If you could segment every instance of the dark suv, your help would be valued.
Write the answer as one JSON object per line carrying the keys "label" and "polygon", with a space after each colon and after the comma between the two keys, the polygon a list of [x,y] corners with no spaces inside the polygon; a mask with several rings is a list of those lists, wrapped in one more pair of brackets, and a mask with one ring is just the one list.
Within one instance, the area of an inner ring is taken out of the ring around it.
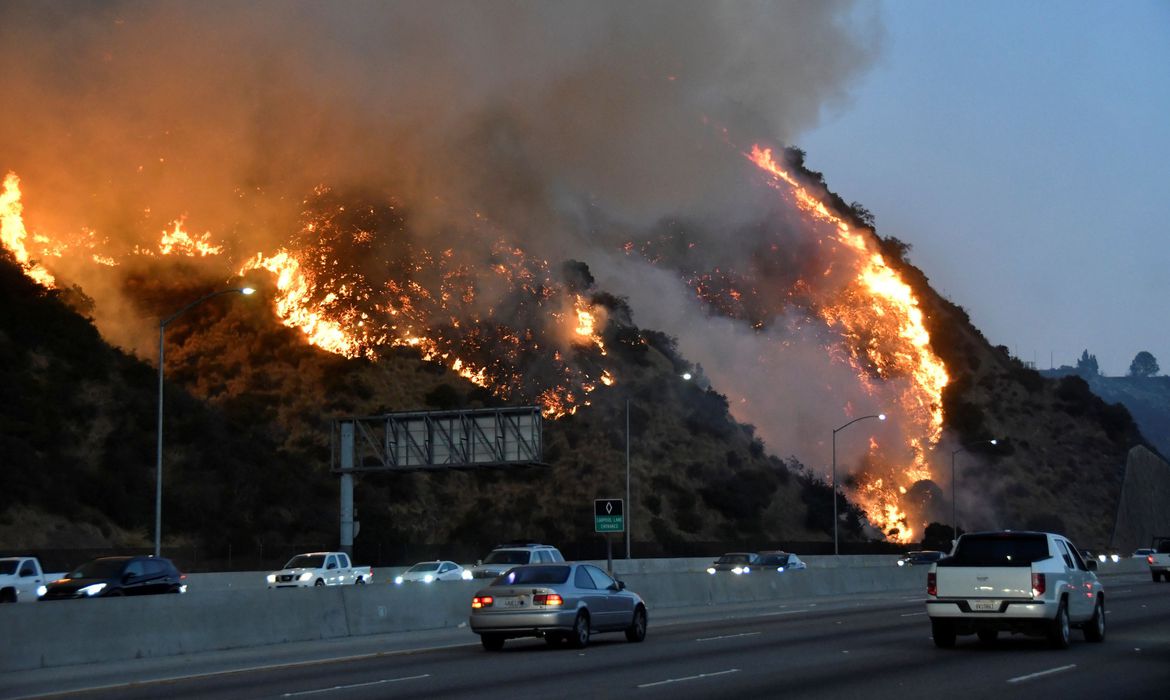
{"label": "dark suv", "polygon": [[475,566],[471,568],[471,576],[477,579],[496,578],[515,566],[534,564],[561,563],[566,560],[556,547],[528,541],[518,541],[499,545]]}
{"label": "dark suv", "polygon": [[77,567],[63,578],[48,584],[46,593],[39,599],[48,600],[152,594],[186,593],[186,578],[169,559],[144,556],[118,556],[97,558]]}

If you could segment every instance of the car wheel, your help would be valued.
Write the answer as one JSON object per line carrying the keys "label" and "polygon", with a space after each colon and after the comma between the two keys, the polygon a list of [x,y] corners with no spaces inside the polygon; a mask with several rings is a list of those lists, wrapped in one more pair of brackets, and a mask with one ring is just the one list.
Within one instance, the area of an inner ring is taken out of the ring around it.
{"label": "car wheel", "polygon": [[1056,616],[1049,624],[1047,635],[1050,646],[1055,649],[1067,649],[1070,644],[1070,624],[1066,601],[1062,600],[1058,608]]}
{"label": "car wheel", "polygon": [[490,651],[498,651],[502,650],[506,639],[502,636],[494,634],[481,634],[481,643],[484,649]]}
{"label": "car wheel", "polygon": [[13,603],[17,602],[17,598],[15,589],[5,589],[0,592],[0,603]]}
{"label": "car wheel", "polygon": [[321,579],[317,579],[314,585],[315,587],[324,586],[325,582]]}
{"label": "car wheel", "polygon": [[102,596],[105,597],[120,597],[126,595],[122,589],[115,589]]}
{"label": "car wheel", "polygon": [[1160,579],[1160,577],[1159,573],[1155,572],[1151,572],[1152,579],[1154,583],[1158,583]]}
{"label": "car wheel", "polygon": [[358,577],[355,581],[355,585],[364,585],[365,582],[363,577]]}
{"label": "car wheel", "polygon": [[585,648],[588,644],[590,636],[590,620],[587,612],[581,610],[576,617],[569,639],[570,644],[575,648],[580,649]]}
{"label": "car wheel", "polygon": [[1084,626],[1083,631],[1086,641],[1093,642],[1103,642],[1105,637],[1106,625],[1104,602],[1098,595],[1098,600],[1094,609],[1094,613],[1092,617]]}
{"label": "car wheel", "polygon": [[998,638],[998,631],[994,629],[981,629],[977,631],[977,636],[980,641],[981,642],[988,645],[994,644]]}
{"label": "car wheel", "polygon": [[625,631],[625,635],[628,641],[636,643],[644,641],[647,630],[647,615],[646,611],[642,606],[638,606],[635,610],[631,625]]}
{"label": "car wheel", "polygon": [[932,636],[936,647],[945,649],[954,648],[957,634],[954,623],[946,620],[932,620]]}

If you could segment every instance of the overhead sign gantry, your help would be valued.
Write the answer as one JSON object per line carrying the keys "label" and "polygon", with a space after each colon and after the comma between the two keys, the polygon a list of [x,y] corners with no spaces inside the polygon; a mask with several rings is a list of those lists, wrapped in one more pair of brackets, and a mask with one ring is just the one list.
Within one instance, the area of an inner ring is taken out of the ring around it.
{"label": "overhead sign gantry", "polygon": [[356,534],[353,516],[353,474],[360,472],[379,472],[495,468],[513,466],[544,466],[541,407],[527,407],[423,412],[405,412],[366,417],[341,418],[333,421],[331,469],[340,476],[341,523],[340,550],[352,554],[353,539]]}

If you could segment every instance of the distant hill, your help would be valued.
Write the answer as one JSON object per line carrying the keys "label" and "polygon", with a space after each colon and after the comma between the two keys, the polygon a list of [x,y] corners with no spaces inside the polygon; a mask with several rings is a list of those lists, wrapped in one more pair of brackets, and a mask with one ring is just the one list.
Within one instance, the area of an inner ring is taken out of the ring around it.
{"label": "distant hill", "polygon": [[1170,376],[1138,377],[1113,377],[1078,374],[1075,368],[1068,368],[1040,371],[1043,376],[1056,378],[1073,375],[1082,377],[1087,383],[1092,392],[1107,402],[1124,405],[1152,446],[1164,457],[1170,454]]}

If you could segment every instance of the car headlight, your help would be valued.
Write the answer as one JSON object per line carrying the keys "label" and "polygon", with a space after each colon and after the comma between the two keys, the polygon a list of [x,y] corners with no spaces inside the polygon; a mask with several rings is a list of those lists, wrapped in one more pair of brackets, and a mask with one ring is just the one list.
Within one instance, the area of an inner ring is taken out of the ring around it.
{"label": "car headlight", "polygon": [[394,578],[394,583],[399,585],[403,583],[404,579],[403,580],[403,576],[399,575]]}
{"label": "car headlight", "polygon": [[716,569],[713,567],[709,567],[705,570],[710,574],[713,575],[716,573]]}
{"label": "car headlight", "polygon": [[47,592],[47,586],[43,585],[39,585],[37,589],[37,594],[38,598],[44,596]]}
{"label": "car headlight", "polygon": [[466,569],[462,571],[461,576],[463,580],[472,580],[473,576],[471,571]]}
{"label": "car headlight", "polygon": [[186,584],[181,584],[179,588],[179,594],[183,594],[187,593],[187,589],[188,585]]}
{"label": "car headlight", "polygon": [[276,575],[274,574],[270,574],[266,576],[266,579],[268,584],[275,584],[276,582]]}
{"label": "car headlight", "polygon": [[91,597],[97,595],[107,587],[107,583],[97,583],[86,586],[78,590],[79,595]]}
{"label": "car headlight", "polygon": [[1103,563],[1106,561],[1106,555],[1102,554],[1098,556],[1099,561]]}
{"label": "car headlight", "polygon": [[745,568],[737,566],[732,569],[732,572],[737,575],[741,575],[745,572]]}
{"label": "car headlight", "polygon": [[777,571],[779,572],[783,572],[785,570],[783,566],[779,566],[781,567],[777,567]]}
{"label": "car headlight", "polygon": [[905,561],[900,559],[900,560],[897,561],[897,565],[901,567],[904,566],[905,566],[906,562]]}
{"label": "car headlight", "polygon": [[1116,563],[1120,561],[1120,556],[1117,554],[1113,554],[1110,558],[1112,562]]}
{"label": "car headlight", "polygon": [[423,579],[424,583],[430,583],[434,581],[435,580],[433,575],[431,574],[426,574]]}
{"label": "car headlight", "polygon": [[308,581],[312,579],[314,575],[312,572],[304,572],[297,578],[301,581]]}

